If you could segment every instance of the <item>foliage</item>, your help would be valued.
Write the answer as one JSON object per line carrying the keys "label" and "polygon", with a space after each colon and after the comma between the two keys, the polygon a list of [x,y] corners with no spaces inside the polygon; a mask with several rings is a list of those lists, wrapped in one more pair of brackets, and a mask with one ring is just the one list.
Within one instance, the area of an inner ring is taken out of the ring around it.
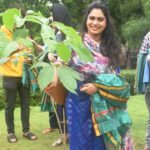
{"label": "foliage", "polygon": [[140,18],[138,19],[129,21],[125,23],[122,27],[122,34],[124,38],[128,43],[129,48],[132,50],[134,50],[138,48],[139,50],[141,43],[141,42],[143,39],[143,38],[145,35],[149,30],[150,22],[146,20],[148,19],[145,18]]}
{"label": "foliage", "polygon": [[130,85],[130,89],[131,95],[135,95],[134,91],[135,79],[135,70],[123,70],[122,69],[121,74],[126,80]]}
{"label": "foliage", "polygon": [[[24,17],[15,14],[17,9],[8,9],[1,15],[3,20],[3,24],[10,30],[14,30],[14,34],[13,39],[9,41],[5,39],[5,43],[2,45],[0,45],[1,58],[9,57],[11,53],[17,50],[21,46],[19,45],[23,45],[23,47],[28,47],[32,48],[32,43],[30,42],[37,43],[33,40],[30,40],[30,39],[26,37],[30,37],[28,30],[26,28],[25,23],[28,22],[32,22],[41,25],[41,29],[40,33],[42,38],[43,43],[47,47],[42,49],[43,50],[42,54],[44,55],[47,53],[57,53],[58,57],[65,63],[60,66],[52,62],[45,64],[47,63],[40,62],[40,58],[34,55],[34,53],[30,54],[33,56],[34,60],[32,68],[38,67],[42,67],[39,72],[38,78],[40,89],[43,91],[46,86],[50,84],[53,80],[55,70],[58,74],[59,80],[62,82],[66,89],[76,94],[75,90],[77,86],[76,81],[77,80],[81,80],[79,75],[80,74],[75,71],[69,67],[64,64],[68,64],[71,58],[72,50],[74,50],[78,55],[82,61],[91,61],[93,60],[91,52],[85,47],[80,36],[78,34],[74,29],[61,23],[56,22],[49,24],[50,20],[42,15],[40,12],[37,13],[33,11],[27,11],[26,16]],[[56,36],[54,33],[54,28],[58,28],[61,32],[65,34],[66,38],[65,40],[61,42],[57,42],[56,40]],[[4,34],[0,34],[0,38],[2,39],[4,38]],[[7,19],[11,17],[15,18],[10,21],[10,20]],[[70,80],[69,85],[68,82],[68,77]],[[11,26],[9,26],[9,23],[11,23]],[[24,29],[20,29],[22,27]],[[19,28],[19,29],[18,31],[17,28]],[[14,28],[15,25],[15,30]],[[23,54],[26,55],[28,54]]]}
{"label": "foliage", "polygon": [[144,36],[149,30],[150,23],[149,22],[149,10],[150,0],[147,1],[143,0],[121,0],[123,1],[117,0],[109,0],[109,4],[111,11],[112,15],[115,19],[115,22],[117,26],[118,33],[120,34],[123,43],[124,41],[125,45],[127,42],[130,51],[135,51],[135,49],[139,48],[141,44],[142,40]]}
{"label": "foliage", "polygon": [[75,26],[78,30],[81,26],[81,24],[84,12],[85,12],[85,8],[86,8],[88,4],[89,4],[94,0],[65,0],[63,1],[64,3],[67,7],[70,13],[71,18],[74,28]]}
{"label": "foliage", "polygon": [[10,8],[17,8],[22,10],[23,15],[25,15],[26,10],[30,10],[39,11],[39,10],[43,13],[41,14],[46,14],[44,15],[49,16],[50,12],[50,11],[49,7],[46,7],[48,2],[50,1],[48,0],[12,0],[14,1],[6,0],[0,0],[0,12],[4,12],[6,10]]}

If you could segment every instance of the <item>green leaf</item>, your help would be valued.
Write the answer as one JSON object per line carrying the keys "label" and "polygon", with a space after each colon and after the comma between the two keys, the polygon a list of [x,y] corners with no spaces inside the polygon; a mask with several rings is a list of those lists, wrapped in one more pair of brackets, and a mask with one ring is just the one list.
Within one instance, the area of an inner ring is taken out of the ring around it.
{"label": "green leaf", "polygon": [[62,43],[58,43],[57,46],[57,53],[60,58],[65,62],[68,62],[71,57],[71,52],[69,48]]}
{"label": "green leaf", "polygon": [[30,22],[36,23],[41,25],[42,24],[40,20],[31,15],[29,15],[25,17],[25,21]]}
{"label": "green leaf", "polygon": [[29,21],[40,24],[40,25],[44,24],[48,24],[49,23],[49,19],[44,17],[45,16],[38,15],[30,14],[25,17],[26,21]]}
{"label": "green leaf", "polygon": [[47,46],[49,52],[52,52],[56,50],[57,42],[54,40],[55,38],[54,30],[47,25],[42,25],[41,34],[44,44]]}
{"label": "green leaf", "polygon": [[[42,42],[44,42],[44,43],[47,47],[49,52],[53,53],[57,48],[57,42],[53,40],[48,39]],[[48,50],[46,49],[45,49],[46,51]]]}
{"label": "green leaf", "polygon": [[0,60],[0,64],[2,64],[8,61],[9,59],[9,57],[4,57],[6,58],[1,58]]}
{"label": "green leaf", "polygon": [[33,44],[29,39],[25,39],[21,38],[19,39],[17,39],[17,41],[19,44],[23,44],[24,46],[28,48],[33,49]]}
{"label": "green leaf", "polygon": [[44,67],[39,73],[38,77],[38,81],[41,91],[45,90],[43,89],[45,88],[47,88],[45,87],[53,81],[54,72],[53,67],[47,66],[48,67]]}
{"label": "green leaf", "polygon": [[75,91],[77,88],[77,83],[76,79],[80,79],[80,77],[78,73],[70,68],[71,67],[63,66],[59,66],[58,68],[57,66],[57,70],[59,78],[59,79],[66,89],[71,92],[76,94],[76,91]]}
{"label": "green leaf", "polygon": [[27,29],[16,29],[14,33],[13,34],[13,39],[16,40],[18,38],[27,38],[25,37],[29,36],[29,30]]}
{"label": "green leaf", "polygon": [[0,13],[0,17],[2,17],[4,13]]}
{"label": "green leaf", "polygon": [[68,47],[69,47],[75,51],[76,51],[79,56],[81,60],[86,62],[94,60],[93,59],[93,57],[91,53],[85,46],[83,43],[83,42],[80,35],[76,32],[76,30],[71,27],[67,26],[64,25],[64,24],[57,22],[55,22],[51,24],[53,25],[53,26],[57,28],[61,31],[66,35],[66,40],[64,40],[64,44]]}
{"label": "green leaf", "polygon": [[3,23],[6,27],[7,28],[11,31],[13,31],[14,26],[15,22],[15,18],[14,18],[17,14],[17,16],[21,16],[21,11],[19,9],[13,8],[11,9],[6,10],[6,11],[3,13],[2,18]]}
{"label": "green leaf", "polygon": [[51,65],[45,62],[38,62],[34,64],[29,68],[31,69],[39,67],[51,67]]}
{"label": "green leaf", "polygon": [[86,62],[95,60],[93,58],[93,56],[90,50],[86,47],[84,47],[86,46],[82,43],[79,44],[79,49],[77,49],[75,50],[81,59],[82,60]]}
{"label": "green leaf", "polygon": [[48,25],[43,24],[41,27],[41,34],[43,41],[47,40],[48,39],[55,39],[55,34],[53,29]]}
{"label": "green leaf", "polygon": [[76,41],[80,41],[81,43],[82,40],[78,33],[77,31],[76,33],[76,30],[69,26],[64,25],[63,23],[57,22],[53,22],[52,25],[61,31],[66,35],[66,38],[70,39],[74,38],[72,39],[76,39]]}
{"label": "green leaf", "polygon": [[16,27],[19,28],[23,26],[26,20],[24,19],[26,18],[22,18],[19,16],[14,16],[15,22]]}
{"label": "green leaf", "polygon": [[80,80],[81,81],[80,73],[74,70],[70,67],[65,65],[61,65],[57,67],[57,70],[61,72],[62,70],[62,72],[66,72],[66,73],[70,75],[68,76],[71,76],[77,80]]}
{"label": "green leaf", "polygon": [[29,15],[40,16],[44,17],[43,16],[40,11],[36,12],[32,10],[27,10],[26,14]]}
{"label": "green leaf", "polygon": [[66,45],[75,51],[76,51],[79,56],[81,60],[86,62],[93,61],[93,57],[91,53],[83,44],[84,43],[77,43],[77,41],[73,40],[68,41],[66,40],[64,41],[65,45]]}
{"label": "green leaf", "polygon": [[20,46],[16,43],[18,42],[13,41],[11,43],[10,41],[2,52],[2,57],[8,57],[13,51],[18,50],[16,49]]}
{"label": "green leaf", "polygon": [[3,54],[3,51],[7,45],[10,41],[4,37],[3,36],[1,37],[0,35],[0,57],[3,57],[2,52]]}

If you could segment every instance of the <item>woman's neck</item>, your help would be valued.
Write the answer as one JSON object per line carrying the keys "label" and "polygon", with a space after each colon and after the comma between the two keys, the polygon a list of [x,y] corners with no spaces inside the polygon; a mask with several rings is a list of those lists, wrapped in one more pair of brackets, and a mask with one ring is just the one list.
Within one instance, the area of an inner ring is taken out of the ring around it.
{"label": "woman's neck", "polygon": [[94,35],[87,33],[89,37],[91,37],[96,43],[100,43],[101,40],[100,35]]}

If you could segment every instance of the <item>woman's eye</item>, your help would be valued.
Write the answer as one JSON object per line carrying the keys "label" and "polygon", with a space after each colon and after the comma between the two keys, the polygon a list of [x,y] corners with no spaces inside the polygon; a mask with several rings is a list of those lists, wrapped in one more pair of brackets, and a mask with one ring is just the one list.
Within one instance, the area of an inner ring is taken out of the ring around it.
{"label": "woman's eye", "polygon": [[100,22],[104,20],[104,17],[97,17],[99,18],[94,17],[90,17],[88,18],[92,21],[96,20]]}
{"label": "woman's eye", "polygon": [[89,17],[90,20],[95,20],[95,17]]}
{"label": "woman's eye", "polygon": [[105,19],[103,18],[97,18],[98,21],[103,21]]}

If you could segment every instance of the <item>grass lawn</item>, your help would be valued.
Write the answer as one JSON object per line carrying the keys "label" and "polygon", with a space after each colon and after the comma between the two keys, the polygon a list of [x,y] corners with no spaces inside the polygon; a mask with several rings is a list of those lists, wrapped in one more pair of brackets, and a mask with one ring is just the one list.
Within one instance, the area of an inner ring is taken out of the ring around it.
{"label": "grass lawn", "polygon": [[[59,137],[59,133],[55,132],[45,135],[42,134],[43,129],[47,128],[49,126],[48,123],[48,113],[41,113],[39,107],[31,107],[31,115],[30,119],[31,127],[31,131],[35,133],[38,137],[38,140],[34,141],[30,141],[22,137],[22,133],[21,130],[22,130],[20,118],[20,109],[16,107],[15,114],[15,118],[16,134],[18,138],[18,142],[14,144],[11,144],[7,142],[6,137],[7,134],[5,124],[4,115],[4,111],[0,111],[0,150],[48,150],[64,150],[63,146],[57,147],[55,148],[51,147],[52,142]],[[140,150],[143,148],[144,144],[146,125],[147,115],[147,111],[144,100],[144,96],[142,95],[138,95],[140,96],[132,96],[128,104],[128,110],[131,116],[133,121],[132,132],[133,139],[135,146],[135,150]],[[69,149],[68,147],[67,145],[67,149]]]}
{"label": "grass lawn", "polygon": [[130,114],[130,115],[132,118],[133,123],[132,128],[132,134],[135,147],[135,150],[142,150],[144,146],[145,139],[146,127],[148,116],[148,114],[144,99],[144,95],[136,95],[138,96],[133,96],[131,97],[129,102],[128,105],[128,110]]}

